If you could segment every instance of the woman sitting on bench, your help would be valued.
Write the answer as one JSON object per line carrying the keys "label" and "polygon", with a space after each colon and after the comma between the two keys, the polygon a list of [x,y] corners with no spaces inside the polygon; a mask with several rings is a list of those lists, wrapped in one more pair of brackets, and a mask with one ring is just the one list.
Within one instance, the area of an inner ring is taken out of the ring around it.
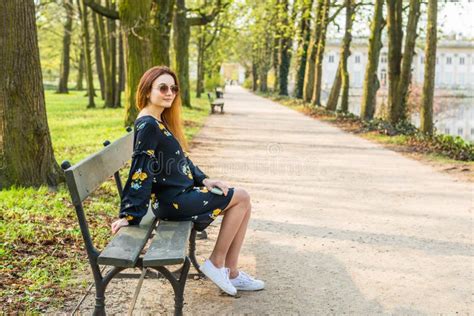
{"label": "woman sitting on bench", "polygon": [[246,231],[251,212],[250,196],[244,189],[229,187],[222,181],[211,179],[192,163],[186,152],[188,146],[181,126],[181,101],[179,95],[178,81],[175,73],[165,66],[157,66],[146,71],[140,81],[136,95],[136,105],[140,111],[135,122],[134,147],[130,172],[123,191],[119,219],[112,224],[112,231],[114,235],[122,226],[139,224],[142,218],[147,212],[150,202],[154,214],[159,218],[165,220],[193,220],[196,230],[202,231],[219,215],[224,215],[216,243],[212,253],[208,259],[200,266],[200,270],[220,288],[230,295],[235,295],[238,290],[260,290],[264,288],[264,282],[253,278],[244,272],[237,269],[237,262]]}

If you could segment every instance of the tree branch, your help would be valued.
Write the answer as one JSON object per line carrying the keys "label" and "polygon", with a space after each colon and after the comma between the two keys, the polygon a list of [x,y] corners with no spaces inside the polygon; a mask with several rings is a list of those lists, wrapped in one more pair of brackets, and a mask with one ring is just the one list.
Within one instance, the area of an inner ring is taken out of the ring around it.
{"label": "tree branch", "polygon": [[328,19],[327,24],[328,24],[334,21],[334,20],[341,11],[344,7],[345,9],[345,5],[340,5],[342,6],[339,6],[335,13],[331,16]]}
{"label": "tree branch", "polygon": [[231,3],[229,2],[228,2],[223,5],[222,5],[220,0],[218,0],[216,5],[213,9],[211,13],[207,15],[205,14],[200,13],[200,16],[196,17],[191,17],[187,18],[188,25],[191,26],[204,25],[209,23],[212,22],[217,15]]}
{"label": "tree branch", "polygon": [[100,4],[93,1],[95,0],[82,0],[85,4],[95,12],[101,15],[111,19],[119,19],[119,13],[116,11],[103,6]]}

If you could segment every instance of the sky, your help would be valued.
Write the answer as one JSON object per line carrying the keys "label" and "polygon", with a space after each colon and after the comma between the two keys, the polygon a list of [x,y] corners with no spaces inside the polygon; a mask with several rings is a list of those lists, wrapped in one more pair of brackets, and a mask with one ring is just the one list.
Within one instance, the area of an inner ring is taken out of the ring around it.
{"label": "sky", "polygon": [[444,33],[462,33],[463,35],[474,39],[474,0],[462,0],[458,1],[449,1],[446,3],[441,4],[438,19],[439,25],[442,25]]}

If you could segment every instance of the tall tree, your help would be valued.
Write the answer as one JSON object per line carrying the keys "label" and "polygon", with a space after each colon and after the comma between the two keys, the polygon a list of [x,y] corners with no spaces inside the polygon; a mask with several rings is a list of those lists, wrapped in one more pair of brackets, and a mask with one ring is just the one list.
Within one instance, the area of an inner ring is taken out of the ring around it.
{"label": "tall tree", "polygon": [[348,70],[348,59],[350,55],[350,47],[352,39],[352,27],[354,18],[355,10],[355,0],[345,0],[346,15],[345,28],[345,33],[343,43],[341,58],[341,68],[342,86],[341,107],[341,111],[347,113],[349,104],[349,98],[350,78]]}
{"label": "tall tree", "polygon": [[393,105],[393,120],[395,121],[406,120],[408,90],[411,81],[412,67],[412,63],[415,52],[415,48],[417,35],[417,26],[420,14],[420,6],[421,0],[410,0],[410,7],[406,30],[405,41],[403,51],[403,57],[401,63],[401,72],[399,82],[398,81],[397,103]]}
{"label": "tall tree", "polygon": [[296,11],[297,1],[293,1],[293,7],[292,5],[291,16],[289,12],[289,7],[288,0],[281,0],[280,7],[281,7],[280,12],[281,16],[282,28],[280,43],[279,69],[278,73],[279,89],[278,88],[279,95],[288,95],[288,78],[290,66],[292,51],[293,42],[294,26],[294,21],[296,17]]}
{"label": "tall tree", "polygon": [[170,65],[170,38],[175,0],[154,0],[153,4],[154,4],[152,12],[152,35],[151,39],[152,43],[153,65]]}
{"label": "tall tree", "polygon": [[402,56],[403,28],[403,6],[402,1],[394,0],[387,0],[387,18],[389,45],[388,62],[388,75],[389,79],[388,100],[388,119],[392,124],[396,124],[406,118],[406,101],[408,89],[411,77],[411,65],[414,53],[420,6],[420,0],[410,0],[409,15],[406,32],[406,39]]}
{"label": "tall tree", "polygon": [[106,7],[92,0],[83,0],[88,6],[96,12],[111,19],[120,19],[123,39],[123,47],[125,66],[126,70],[124,71],[126,79],[125,92],[125,117],[124,122],[126,126],[132,125],[138,113],[138,109],[135,106],[135,98],[136,88],[142,75],[152,65],[151,50],[149,43],[148,45],[150,34],[150,22],[151,0],[142,0],[138,1],[128,0],[120,0],[118,3],[118,11],[115,11],[113,7]]}
{"label": "tall tree", "polygon": [[104,100],[105,98],[105,90],[104,59],[106,58],[103,54],[100,41],[101,42],[99,29],[98,20],[101,19],[101,16],[93,12],[92,16],[94,35],[94,47],[96,72],[99,80],[100,89],[101,95],[101,99]]}
{"label": "tall tree", "polygon": [[85,60],[84,62],[85,57],[84,56],[84,52],[82,48],[79,51],[79,56],[77,68],[78,69],[76,81],[76,90],[84,90],[83,85],[84,70],[84,66]]}
{"label": "tall tree", "polygon": [[35,6],[33,0],[2,0],[0,4],[0,74],[0,138],[0,189],[6,188],[12,185],[27,186],[37,186],[44,185],[55,186],[63,180],[62,172],[55,159],[51,141],[46,112],[35,20]]}
{"label": "tall tree", "polygon": [[57,93],[68,93],[68,83],[70,68],[70,49],[71,43],[72,25],[74,12],[72,0],[65,0],[63,3],[64,9],[65,7],[66,16],[64,25],[61,60],[58,86]]}
{"label": "tall tree", "polygon": [[425,61],[422,105],[420,115],[420,127],[421,131],[431,135],[433,132],[433,103],[435,79],[436,60],[437,40],[437,11],[438,1],[434,0],[428,0],[428,14],[427,35],[425,47]]}
{"label": "tall tree", "polygon": [[314,81],[313,94],[311,99],[311,103],[317,106],[321,106],[321,95],[322,73],[322,65],[324,56],[324,52],[326,43],[326,34],[329,21],[330,0],[324,0],[322,10],[320,22],[320,31],[316,51],[315,65],[314,76]]}
{"label": "tall tree", "polygon": [[205,25],[213,21],[222,9],[230,3],[222,5],[221,0],[217,0],[212,9],[211,13],[207,14],[198,9],[199,10],[191,10],[199,12],[197,16],[187,17],[187,10],[184,0],[176,0],[176,10],[175,10],[173,26],[174,26],[173,38],[176,62],[176,70],[180,86],[181,86],[180,95],[183,106],[191,108],[189,71],[189,51],[190,27],[194,26]]}
{"label": "tall tree", "polygon": [[296,98],[303,98],[303,89],[307,57],[309,43],[311,36],[311,11],[313,4],[313,0],[300,0],[303,2],[302,5],[301,16],[299,26],[298,44],[297,57],[297,69],[295,81],[296,82],[295,93],[294,93]]}
{"label": "tall tree", "polygon": [[92,64],[91,55],[90,38],[88,16],[88,12],[87,8],[84,4],[83,0],[77,0],[78,10],[79,8],[79,14],[81,18],[82,32],[82,44],[84,52],[85,69],[86,77],[87,88],[88,102],[87,108],[95,108],[95,104],[94,100],[95,92],[93,80]]}
{"label": "tall tree", "polygon": [[345,0],[344,5],[346,9],[345,24],[345,29],[341,47],[340,58],[338,66],[326,107],[329,110],[336,111],[340,93],[342,87],[341,111],[348,112],[348,106],[349,86],[350,82],[349,73],[347,67],[350,54],[350,48],[352,37],[352,28],[355,12],[355,0]]}
{"label": "tall tree", "polygon": [[371,31],[369,39],[368,60],[366,67],[364,84],[363,87],[363,94],[361,104],[361,109],[360,118],[367,120],[371,120],[373,117],[375,112],[376,98],[377,91],[379,87],[379,81],[377,77],[377,73],[380,53],[382,46],[381,35],[382,37],[382,30],[384,26],[383,11],[384,0],[375,0],[374,11],[371,27]]}
{"label": "tall tree", "polygon": [[317,47],[319,40],[321,29],[321,24],[322,16],[324,9],[325,0],[318,0],[317,5],[314,24],[314,29],[312,33],[310,42],[308,46],[306,67],[305,68],[305,74],[303,88],[303,100],[306,102],[310,102],[313,94],[314,83],[315,65],[316,59]]}

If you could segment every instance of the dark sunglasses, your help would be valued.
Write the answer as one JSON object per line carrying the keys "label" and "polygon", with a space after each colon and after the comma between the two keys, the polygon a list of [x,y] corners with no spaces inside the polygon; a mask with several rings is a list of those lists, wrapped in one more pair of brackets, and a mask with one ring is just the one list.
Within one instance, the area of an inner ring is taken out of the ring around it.
{"label": "dark sunglasses", "polygon": [[162,95],[167,94],[170,89],[173,94],[177,94],[179,92],[179,88],[177,85],[173,85],[169,86],[167,84],[161,83],[163,84],[159,84],[157,88],[160,92]]}

